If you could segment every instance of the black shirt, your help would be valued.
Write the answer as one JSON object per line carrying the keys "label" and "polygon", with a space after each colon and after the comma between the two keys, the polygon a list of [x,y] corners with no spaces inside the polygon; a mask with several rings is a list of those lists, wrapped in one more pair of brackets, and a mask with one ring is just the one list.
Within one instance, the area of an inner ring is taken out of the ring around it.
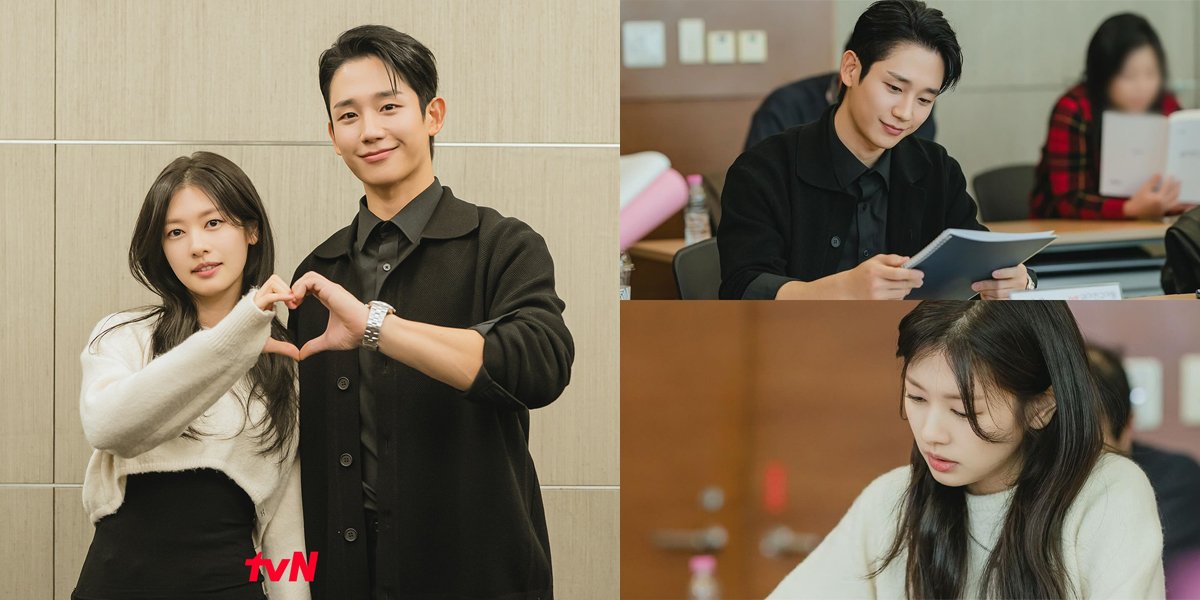
{"label": "black shirt", "polygon": [[[823,126],[826,132],[835,184],[842,195],[832,201],[854,203],[847,233],[829,251],[836,254],[836,273],[852,269],[862,262],[883,251],[886,245],[888,190],[891,171],[891,150],[885,150],[873,166],[869,168],[845,146],[838,136],[831,117]],[[770,273],[761,273],[746,288],[741,299],[775,299],[779,289],[789,279]]]}
{"label": "black shirt", "polygon": [[[360,199],[360,209],[357,216],[357,232],[351,253],[351,257],[366,291],[364,302],[379,299],[382,286],[387,274],[409,256],[419,243],[423,231],[443,194],[441,184],[435,177],[434,182],[387,221],[382,220],[368,209],[365,196]],[[383,367],[385,357],[381,353],[360,347],[360,377],[366,385],[359,386],[359,400],[361,420],[361,451],[364,507],[370,510],[377,510],[376,482],[378,477],[378,454],[376,428],[376,399],[371,391],[374,377]]]}
{"label": "black shirt", "polygon": [[[813,122],[819,119],[827,108],[838,101],[837,72],[828,72],[790,83],[774,90],[766,97],[753,115],[744,150],[748,150],[766,138],[784,131],[789,128]],[[912,135],[931,141],[935,139],[936,127],[932,110],[930,116]]]}
{"label": "black shirt", "polygon": [[887,189],[890,177],[891,150],[885,150],[872,167],[868,167],[855,156],[838,137],[832,119],[828,127],[835,176],[842,189],[853,196],[856,206],[837,266],[839,272],[851,269],[880,252],[885,246],[887,210]]}

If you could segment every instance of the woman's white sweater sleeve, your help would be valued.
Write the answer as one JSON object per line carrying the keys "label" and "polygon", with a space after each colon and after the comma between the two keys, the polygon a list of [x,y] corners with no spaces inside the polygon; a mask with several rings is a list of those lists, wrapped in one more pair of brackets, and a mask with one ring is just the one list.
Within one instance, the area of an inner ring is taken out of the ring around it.
{"label": "woman's white sweater sleeve", "polygon": [[255,363],[269,334],[273,311],[261,311],[253,302],[253,288],[215,327],[195,333],[174,348],[143,365],[143,350],[132,326],[117,327],[92,345],[97,335],[113,324],[107,318],[97,325],[81,355],[82,375],[80,413],[85,436],[92,447],[126,458],[136,456],[180,435],[198,417],[228,391]]}
{"label": "woman's white sweater sleeve", "polygon": [[[281,489],[278,503],[266,524],[262,536],[262,555],[276,565],[284,564],[282,559],[288,559],[288,569],[278,581],[267,580],[268,595],[273,600],[307,600],[311,597],[309,584],[304,578],[298,565],[293,565],[297,551],[312,568],[317,561],[310,561],[305,542],[301,490],[301,471],[299,457],[292,464]],[[289,581],[294,568],[297,575],[295,581]]]}
{"label": "woman's white sweater sleeve", "polygon": [[895,495],[888,492],[887,481],[896,477],[895,471],[878,479],[866,488],[837,525],[821,542],[817,548],[786,576],[767,599],[772,600],[827,599],[842,598],[867,599],[876,597],[875,581],[869,576],[879,553],[886,551],[886,547],[880,548],[872,532],[872,522],[888,515],[894,507]]}
{"label": "woman's white sweater sleeve", "polygon": [[1121,598],[1160,599],[1165,597],[1164,577],[1162,560],[1163,538],[1154,492],[1144,472],[1132,461],[1114,456],[1106,458],[1110,464],[1097,471],[1077,501],[1081,508],[1077,529],[1075,547],[1082,587],[1082,597],[1092,599]]}

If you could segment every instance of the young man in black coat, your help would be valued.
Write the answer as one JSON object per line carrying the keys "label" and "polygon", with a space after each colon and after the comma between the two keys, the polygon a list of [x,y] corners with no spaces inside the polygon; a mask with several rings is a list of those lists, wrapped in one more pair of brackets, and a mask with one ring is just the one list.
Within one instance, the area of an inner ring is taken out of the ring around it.
{"label": "young man in black coat", "polygon": [[[922,282],[922,272],[901,266],[946,228],[986,229],[976,220],[976,205],[966,191],[966,181],[958,164],[940,145],[910,135],[928,119],[936,97],[956,84],[962,69],[962,54],[954,33],[940,11],[914,0],[882,0],[871,5],[858,20],[841,60],[842,99],[814,123],[794,128],[767,139],[741,155],[728,171],[722,196],[722,217],[717,237],[722,269],[721,299],[901,299]],[[1012,291],[1033,288],[1034,281],[1023,264],[993,272],[993,278],[973,285],[983,298],[1006,298]]]}
{"label": "young man in black coat", "polygon": [[446,100],[436,96],[437,77],[433,54],[414,38],[384,26],[363,26],[346,31],[320,58],[319,75],[334,149],[365,187],[354,219],[303,259],[294,278],[289,330],[300,350],[300,448],[307,551],[319,551],[313,598],[552,599],[550,550],[538,478],[528,450],[529,411],[555,401],[567,385],[574,354],[573,340],[562,319],[564,304],[555,293],[552,261],[543,238],[521,221],[459,199],[433,175],[433,139],[446,117]]}

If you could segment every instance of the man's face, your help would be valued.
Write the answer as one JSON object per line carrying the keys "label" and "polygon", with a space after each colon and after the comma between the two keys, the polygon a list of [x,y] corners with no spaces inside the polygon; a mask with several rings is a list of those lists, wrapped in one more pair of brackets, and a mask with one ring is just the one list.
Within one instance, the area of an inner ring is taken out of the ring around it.
{"label": "man's face", "polygon": [[329,131],[336,152],[359,179],[369,186],[390,186],[407,180],[415,174],[431,169],[430,137],[441,129],[444,104],[440,97],[431,101],[427,110],[422,112],[417,94],[400,76],[395,78],[395,90],[385,64],[377,57],[369,56],[347,62],[337,69],[330,82],[329,93],[331,120]]}
{"label": "man's face", "polygon": [[871,65],[865,77],[861,75],[861,66],[856,55],[848,51],[844,54],[840,77],[847,88],[843,103],[850,113],[855,129],[868,151],[891,149],[902,139],[915,131],[928,119],[944,78],[944,63],[938,53],[917,44],[904,43],[895,47],[882,59]]}

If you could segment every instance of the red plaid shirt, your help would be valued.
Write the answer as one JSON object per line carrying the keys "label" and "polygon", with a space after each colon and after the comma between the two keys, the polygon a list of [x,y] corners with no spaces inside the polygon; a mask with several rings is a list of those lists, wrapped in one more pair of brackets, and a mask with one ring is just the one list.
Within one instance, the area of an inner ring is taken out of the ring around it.
{"label": "red plaid shirt", "polygon": [[[1125,218],[1122,207],[1127,198],[1112,198],[1099,195],[1100,162],[1097,147],[1093,155],[1088,152],[1086,136],[1089,128],[1094,123],[1091,105],[1084,86],[1077,84],[1059,99],[1052,112],[1047,139],[1036,174],[1036,186],[1030,198],[1030,217],[1037,218],[1119,219]],[[1163,99],[1162,114],[1168,115],[1181,108],[1174,94],[1166,93]]]}

